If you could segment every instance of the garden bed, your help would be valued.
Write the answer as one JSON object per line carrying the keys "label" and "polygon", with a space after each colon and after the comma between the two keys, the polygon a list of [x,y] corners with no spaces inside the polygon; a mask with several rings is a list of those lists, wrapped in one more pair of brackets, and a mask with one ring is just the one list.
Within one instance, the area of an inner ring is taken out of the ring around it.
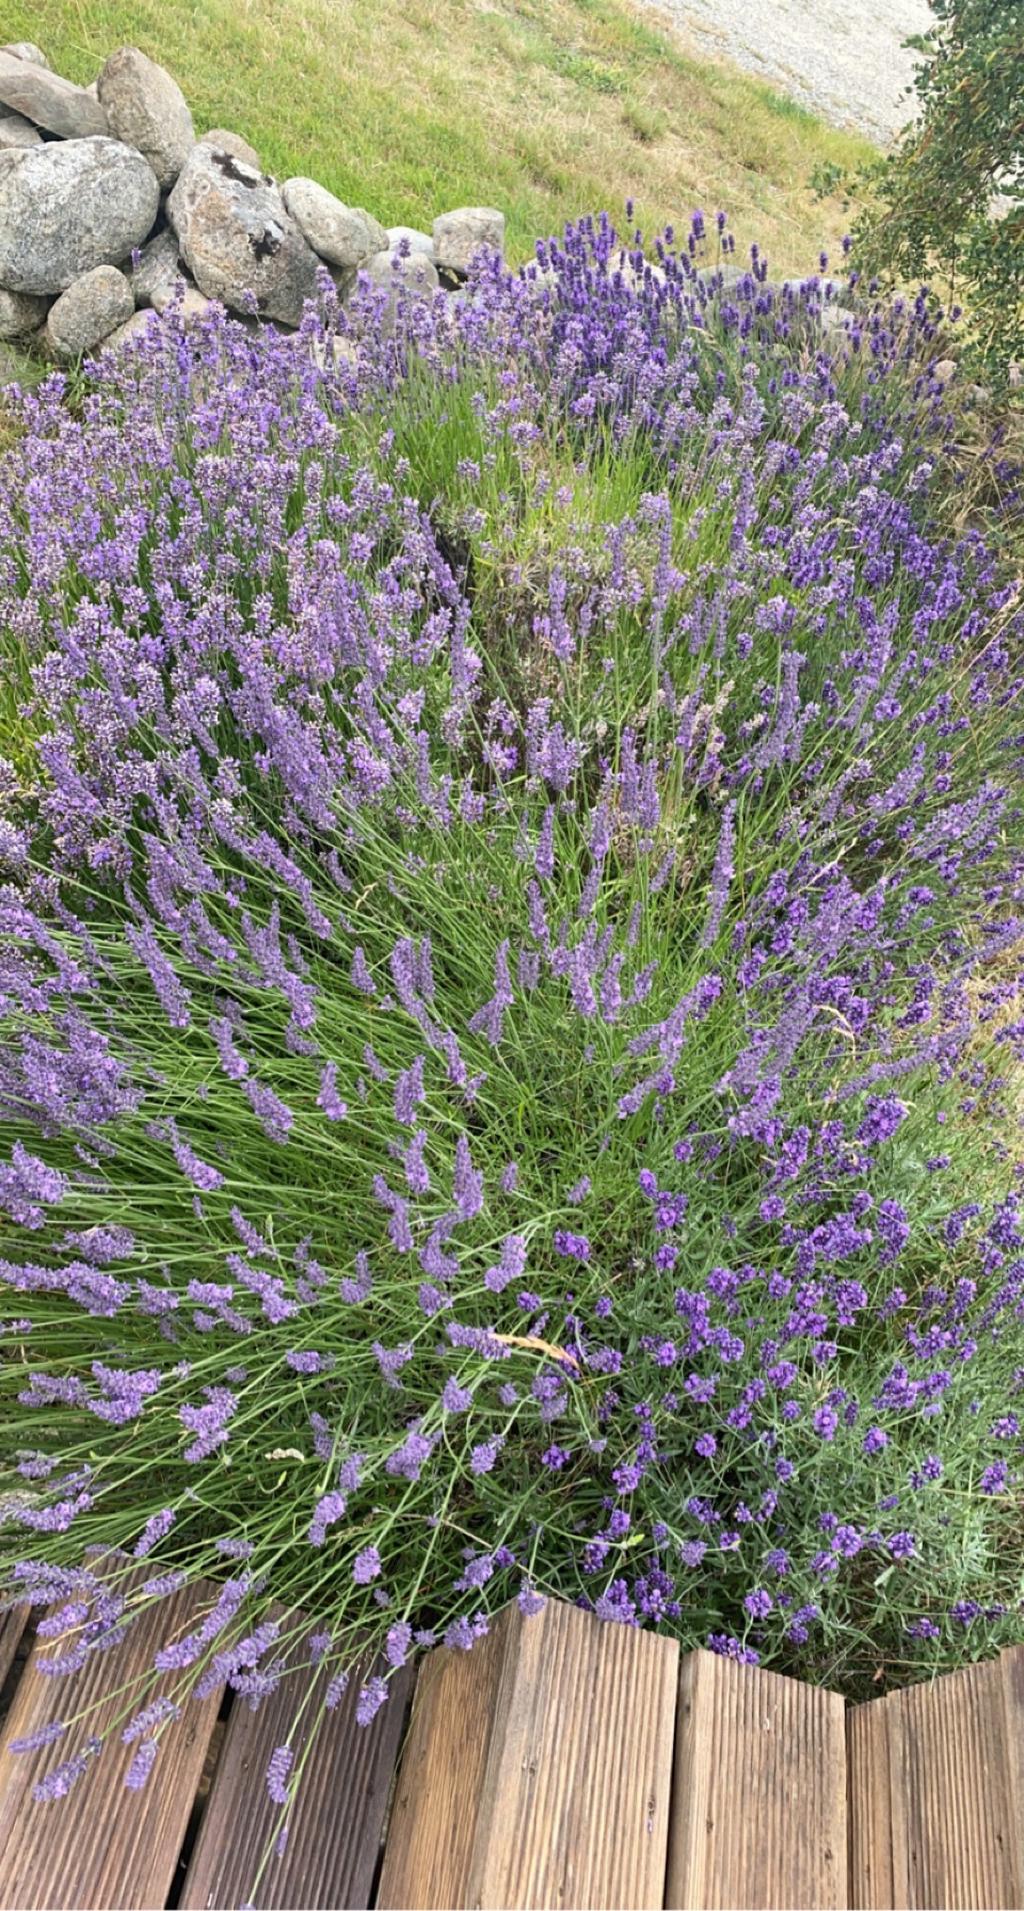
{"label": "garden bed", "polygon": [[[823,283],[774,290],[760,256],[735,275],[728,234],[692,229],[650,253],[585,220],[523,275],[481,268],[466,300],[410,303],[387,328],[373,296],[311,312],[295,337],[256,336],[218,316],[96,364],[70,406],[60,377],[20,400],[0,501],[6,749],[0,780],[3,1157],[7,1596],[52,1605],[52,1677],[91,1667],[118,1707],[85,1751],[63,1756],[56,1726],[42,1796],[59,1796],[130,1743],[129,1789],[142,1789],[213,1691],[293,1708],[264,1776],[283,1829],[302,1789],[295,1745],[310,1715],[329,1724],[358,1665],[355,1716],[368,1726],[431,1644],[469,1649],[511,1598],[529,1615],[545,1598],[865,1699],[1020,1641],[1020,1319],[1024,1287],[1014,1095],[1020,880],[1020,617],[1015,586],[977,534],[951,536],[941,506],[949,418],[926,306],[858,307],[826,329]],[[117,1673],[141,1626],[162,1638],[130,1681]],[[187,1627],[174,1618],[187,1588],[211,1588]]]}

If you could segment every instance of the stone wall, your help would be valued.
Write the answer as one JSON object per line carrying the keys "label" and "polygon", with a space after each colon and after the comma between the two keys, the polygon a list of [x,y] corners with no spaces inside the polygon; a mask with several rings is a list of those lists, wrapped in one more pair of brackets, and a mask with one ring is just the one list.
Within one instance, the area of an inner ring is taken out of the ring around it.
{"label": "stone wall", "polygon": [[124,47],[110,55],[93,85],[82,89],[52,71],[42,50],[25,41],[0,48],[0,340],[14,341],[63,364],[144,331],[172,307],[187,325],[218,300],[230,311],[294,328],[324,266],[344,298],[363,272],[378,288],[426,293],[459,287],[478,248],[504,249],[504,217],[492,208],[460,208],[438,216],[430,234],[403,227],[385,228],[366,210],[345,205],[316,181],[298,176],[279,183],[262,171],[259,156],[240,135],[223,129],[196,135],[187,101],[171,75],[137,49]]}

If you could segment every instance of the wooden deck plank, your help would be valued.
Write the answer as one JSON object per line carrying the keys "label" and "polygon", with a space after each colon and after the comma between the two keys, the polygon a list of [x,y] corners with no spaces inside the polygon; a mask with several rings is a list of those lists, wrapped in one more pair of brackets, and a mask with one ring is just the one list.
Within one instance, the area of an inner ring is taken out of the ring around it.
{"label": "wooden deck plank", "polygon": [[6,1679],[18,1650],[31,1612],[31,1606],[27,1603],[22,1603],[0,1614],[0,1687]]}
{"label": "wooden deck plank", "polygon": [[[210,1734],[216,1719],[219,1694],[187,1704],[182,1716],[161,1739],[158,1758],[143,1791],[129,1791],[123,1782],[136,1747],[121,1744],[119,1725],[67,1798],[52,1803],[35,1801],[31,1788],[40,1777],[82,1750],[90,1734],[100,1734],[125,1713],[126,1695],[109,1696],[150,1666],[155,1648],[194,1623],[195,1615],[209,1605],[209,1592],[189,1587],[137,1619],[123,1644],[110,1652],[92,1654],[77,1674],[53,1677],[39,1672],[39,1660],[54,1656],[57,1640],[36,1640],[18,1685],[0,1744],[0,1906],[5,1911],[39,1911],[56,1906],[62,1911],[144,1911],[163,1905],[173,1877]],[[7,1745],[52,1721],[84,1712],[57,1742],[34,1754],[12,1755]],[[169,1687],[166,1678],[146,1692],[145,1703]]]}
{"label": "wooden deck plank", "polygon": [[412,1679],[405,1669],[390,1680],[390,1697],[369,1727],[358,1726],[354,1713],[361,1679],[354,1675],[337,1709],[327,1713],[310,1703],[291,1738],[295,1770],[302,1773],[282,1855],[271,1856],[255,1885],[268,1844],[274,1838],[280,1815],[265,1789],[266,1766],[274,1749],[287,1740],[296,1710],[307,1690],[305,1681],[283,1679],[277,1691],[255,1711],[236,1697],[180,1899],[182,1911],[204,1911],[249,1904],[271,1911],[347,1911],[368,1906]]}
{"label": "wooden deck plank", "polygon": [[681,1666],[667,1883],[665,1905],[672,1911],[730,1911],[733,1906],[765,1911],[770,1907],[821,1907],[823,1911],[842,1911],[847,1902],[845,1725],[842,1696],[704,1651],[687,1654]]}
{"label": "wooden deck plank", "polygon": [[888,1911],[955,1911],[1024,1906],[1024,1648],[1016,1648],[992,1660],[853,1708],[849,1722],[851,1793],[851,1904],[866,1911],[882,1906]]}
{"label": "wooden deck plank", "polygon": [[616,1906],[631,1911],[663,1905],[678,1652],[674,1641],[602,1623],[573,1606],[550,1600],[540,1614],[525,1620],[515,1605],[501,1613],[490,1635],[467,1654],[442,1648],[431,1655],[420,1672],[407,1746],[402,1760],[377,1902],[380,1911],[448,1911],[449,1907],[486,1906],[492,1911]]}
{"label": "wooden deck plank", "polygon": [[896,1907],[906,1904],[907,1853],[906,1772],[902,1709],[889,1706],[887,1697],[850,1707],[847,1716],[847,1737],[849,1780],[850,1907]]}

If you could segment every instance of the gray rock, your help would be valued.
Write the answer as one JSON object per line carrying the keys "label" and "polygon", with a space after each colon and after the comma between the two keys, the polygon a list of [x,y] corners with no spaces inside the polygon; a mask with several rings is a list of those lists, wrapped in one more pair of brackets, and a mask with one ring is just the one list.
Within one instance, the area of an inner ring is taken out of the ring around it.
{"label": "gray rock", "polygon": [[237,311],[247,311],[249,298],[254,298],[259,315],[295,326],[301,321],[305,301],[316,297],[318,260],[289,214],[275,183],[232,156],[200,143],[192,149],[167,203],[168,218],[179,239],[183,258],[201,292]]}
{"label": "gray rock", "polygon": [[77,139],[107,134],[108,129],[103,107],[82,88],[74,85],[46,68],[13,53],[0,50],[0,102],[36,125],[65,139]]}
{"label": "gray rock", "polygon": [[934,366],[934,376],[945,387],[949,385],[956,375],[957,368],[956,361],[948,358],[940,361]]}
{"label": "gray rock", "polygon": [[[776,301],[785,308],[787,316],[795,318],[812,327],[816,325],[824,336],[834,335],[834,343],[839,346],[846,334],[850,311],[842,301],[848,290],[843,283],[837,280],[812,278],[807,280],[789,279],[778,282],[767,280],[754,286],[756,295],[771,293]],[[816,310],[811,304],[816,301]]]}
{"label": "gray rock", "polygon": [[103,351],[120,349],[136,341],[163,332],[163,324],[158,315],[151,309],[135,311],[103,339],[101,347]]}
{"label": "gray rock", "polygon": [[332,335],[326,339],[315,339],[307,343],[301,333],[294,335],[298,349],[306,348],[313,362],[320,371],[353,367],[359,362],[359,352],[357,346],[348,338]]}
{"label": "gray rock", "polygon": [[262,171],[259,157],[254,148],[239,134],[223,129],[214,129],[199,136],[198,144],[210,146],[220,152],[229,154],[257,171]]}
{"label": "gray rock", "polygon": [[800,302],[805,302],[816,291],[823,302],[841,302],[847,289],[842,282],[830,278],[824,279],[812,277],[807,279],[788,278],[778,283],[767,282],[776,293],[780,293]]}
{"label": "gray rock", "polygon": [[10,341],[28,338],[42,327],[46,317],[48,301],[40,297],[0,290],[0,340]]}
{"label": "gray rock", "polygon": [[142,152],[153,169],[162,188],[168,188],[177,177],[195,141],[191,114],[180,88],[170,74],[135,47],[122,47],[108,58],[97,79],[98,96],[113,135]]}
{"label": "gray rock", "polygon": [[49,62],[43,51],[36,44],[29,42],[6,43],[0,51],[11,54],[29,63],[34,64],[45,69],[49,69]]}
{"label": "gray rock", "polygon": [[557,289],[559,275],[551,265],[541,266],[538,261],[532,260],[520,268],[519,275],[534,297],[540,298],[547,292]]}
{"label": "gray rock", "polygon": [[141,307],[151,306],[156,307],[157,299],[165,289],[171,287],[179,276],[179,244],[176,234],[168,228],[163,230],[141,248],[138,264],[130,269],[129,278],[136,306]]}
{"label": "gray rock", "polygon": [[662,268],[648,260],[641,266],[635,265],[630,257],[616,251],[609,257],[606,267],[607,276],[611,279],[620,278],[624,287],[634,294],[639,293],[648,281],[648,274],[653,284],[664,284],[666,276]]}
{"label": "gray rock", "polygon": [[845,308],[835,303],[828,303],[823,305],[818,316],[818,321],[823,333],[846,334],[850,314]]}
{"label": "gray rock", "polygon": [[433,226],[434,259],[438,267],[457,272],[466,272],[475,253],[483,247],[502,252],[504,247],[505,219],[501,212],[491,208],[467,208],[455,209],[435,219]]}
{"label": "gray rock", "polygon": [[147,237],[157,214],[160,193],[154,173],[141,154],[113,140],[100,137],[49,143],[21,152],[0,152],[0,287],[39,295],[59,293],[96,265],[120,262]]}
{"label": "gray rock", "polygon": [[91,351],[116,328],[125,323],[134,311],[134,302],[128,279],[112,265],[100,265],[75,280],[51,306],[46,322],[46,343],[53,356],[62,363],[68,363]]}
{"label": "gray rock", "polygon": [[170,285],[163,284],[158,287],[151,302],[153,310],[162,316],[169,314],[178,318],[186,328],[207,314],[211,309],[212,301],[203,295],[184,275],[178,273]]}
{"label": "gray rock", "polygon": [[360,284],[368,282],[376,290],[386,290],[390,296],[383,315],[384,332],[391,332],[399,303],[403,298],[431,296],[439,288],[440,280],[433,262],[421,253],[405,255],[391,250],[386,250],[372,256],[359,271]]}
{"label": "gray rock", "polygon": [[315,181],[302,177],[294,177],[285,182],[281,189],[285,205],[310,246],[324,260],[339,267],[356,268],[387,246],[387,233],[377,220],[362,209],[348,207]]}
{"label": "gray rock", "polygon": [[702,267],[698,269],[695,276],[700,282],[713,288],[719,286],[724,291],[730,291],[747,279],[751,278],[750,268],[736,265],[725,260],[712,267]]}
{"label": "gray rock", "polygon": [[0,120],[0,150],[22,149],[42,144],[41,134],[27,119],[16,113],[4,111]]}
{"label": "gray rock", "polygon": [[434,263],[422,254],[403,255],[395,250],[387,249],[373,255],[360,270],[360,276],[365,275],[375,288],[405,290],[429,295],[439,287],[440,281]]}
{"label": "gray rock", "polygon": [[419,230],[403,226],[395,226],[387,229],[387,250],[396,251],[403,240],[407,241],[410,252],[423,255],[434,261],[434,242],[431,236]]}

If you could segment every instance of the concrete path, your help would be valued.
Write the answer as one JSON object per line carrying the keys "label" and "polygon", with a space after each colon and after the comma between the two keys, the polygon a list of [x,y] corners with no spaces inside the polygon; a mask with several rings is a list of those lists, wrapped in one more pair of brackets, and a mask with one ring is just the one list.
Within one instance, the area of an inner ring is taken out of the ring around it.
{"label": "concrete path", "polygon": [[905,96],[913,81],[915,55],[901,46],[907,36],[925,31],[935,20],[926,0],[651,0],[656,9],[688,33],[703,51],[729,58],[835,125],[856,129],[880,145],[887,145],[912,111],[913,101]]}

